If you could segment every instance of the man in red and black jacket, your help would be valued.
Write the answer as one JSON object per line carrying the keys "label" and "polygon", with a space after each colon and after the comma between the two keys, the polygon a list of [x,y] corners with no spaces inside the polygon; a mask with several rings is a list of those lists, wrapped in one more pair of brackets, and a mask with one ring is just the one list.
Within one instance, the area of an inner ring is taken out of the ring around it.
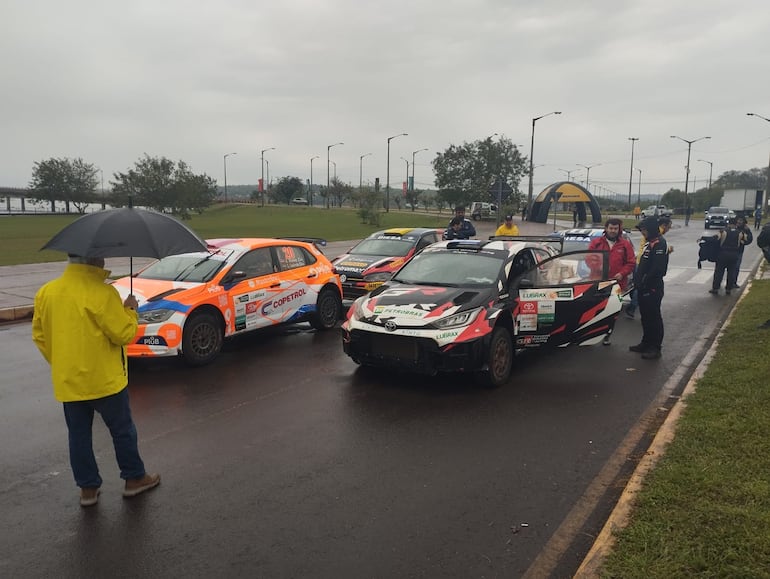
{"label": "man in red and black jacket", "polygon": [[[609,277],[617,280],[623,293],[627,289],[629,278],[635,269],[636,263],[634,250],[631,242],[622,235],[622,220],[617,218],[610,218],[605,223],[605,230],[602,235],[593,239],[588,246],[588,250],[600,250],[608,253],[609,271]],[[602,264],[599,259],[593,260],[587,259],[594,278],[600,278]],[[603,341],[603,345],[610,345],[610,334],[607,334]],[[595,254],[593,258],[599,258]]]}
{"label": "man in red and black jacket", "polygon": [[664,335],[664,328],[661,310],[661,304],[664,292],[664,284],[663,279],[667,272],[669,252],[665,238],[660,234],[657,218],[651,217],[643,220],[638,227],[647,240],[642,252],[635,277],[643,332],[642,340],[639,344],[629,347],[629,351],[641,353],[643,359],[657,359],[661,357],[662,342]]}

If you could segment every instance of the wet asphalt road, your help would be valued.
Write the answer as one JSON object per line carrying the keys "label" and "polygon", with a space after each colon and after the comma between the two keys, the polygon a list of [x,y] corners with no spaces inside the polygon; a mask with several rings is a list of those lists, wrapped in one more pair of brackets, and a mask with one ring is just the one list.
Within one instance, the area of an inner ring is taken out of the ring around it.
{"label": "wet asphalt road", "polygon": [[[554,576],[569,576],[582,560],[647,439],[643,432],[629,443],[628,432],[654,423],[663,385],[674,393],[698,359],[687,354],[706,345],[732,302],[700,291],[682,273],[667,285],[664,306],[667,333],[664,359],[649,363],[626,351],[640,337],[640,321],[618,320],[612,346],[575,349],[522,357],[512,382],[499,390],[482,390],[464,376],[428,378],[359,370],[342,352],[338,332],[317,333],[305,325],[232,340],[215,365],[189,369],[172,359],[131,363],[130,394],[146,468],[163,474],[160,488],[131,500],[123,500],[109,435],[97,417],[94,444],[105,483],[98,507],[81,510],[67,460],[66,431],[60,405],[52,399],[48,369],[29,339],[29,323],[0,327],[0,457],[0,575],[10,577],[254,576],[265,577],[520,577],[534,563]],[[668,236],[679,252],[699,231],[674,231]],[[614,461],[619,465],[609,478],[603,470]],[[691,252],[681,263],[694,267]]]}

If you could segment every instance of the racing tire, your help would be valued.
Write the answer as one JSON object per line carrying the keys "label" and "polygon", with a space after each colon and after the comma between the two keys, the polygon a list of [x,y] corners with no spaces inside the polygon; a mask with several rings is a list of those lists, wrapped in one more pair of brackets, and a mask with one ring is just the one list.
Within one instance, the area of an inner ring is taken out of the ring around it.
{"label": "racing tire", "polygon": [[709,223],[705,223],[705,229],[710,229],[710,225]]}
{"label": "racing tire", "polygon": [[325,288],[320,293],[316,305],[316,310],[312,315],[309,320],[312,327],[317,330],[329,330],[334,328],[342,316],[342,301],[340,295],[334,290],[330,288]]}
{"label": "racing tire", "polygon": [[500,327],[496,327],[493,331],[490,341],[486,359],[486,369],[479,374],[482,385],[488,388],[497,388],[508,382],[511,374],[513,365],[514,351],[512,339],[510,332],[506,328]]}
{"label": "racing tire", "polygon": [[183,328],[182,353],[185,363],[191,366],[201,366],[211,363],[219,354],[222,348],[224,337],[224,331],[221,321],[216,315],[206,312],[201,312],[192,315]]}

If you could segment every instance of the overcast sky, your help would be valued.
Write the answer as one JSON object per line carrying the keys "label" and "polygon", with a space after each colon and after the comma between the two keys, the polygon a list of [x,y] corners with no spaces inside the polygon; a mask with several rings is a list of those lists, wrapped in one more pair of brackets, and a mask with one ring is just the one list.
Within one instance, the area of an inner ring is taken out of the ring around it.
{"label": "overcast sky", "polygon": [[325,182],[327,145],[344,141],[330,150],[339,178],[356,186],[363,154],[363,182],[386,181],[387,137],[407,133],[391,141],[390,187],[400,187],[414,150],[429,149],[416,154],[415,179],[418,188],[434,185],[430,160],[449,146],[499,133],[512,140],[529,157],[532,118],[562,110],[535,123],[535,193],[572,170],[572,180],[585,180],[585,171],[577,165],[593,165],[589,180],[625,198],[629,187],[631,137],[635,137],[633,195],[637,193],[640,168],[643,195],[684,186],[687,145],[670,134],[690,140],[711,136],[692,145],[690,190],[707,184],[710,160],[715,180],[723,171],[767,167],[770,150],[770,122],[745,115],[749,111],[770,118],[770,11],[766,0],[543,0],[522,2],[518,0],[120,0],[3,0],[0,4],[0,128],[0,186],[26,187],[34,162],[53,157],[80,157],[102,169],[106,185],[114,172],[128,170],[144,153],[186,161],[196,173],[206,173],[223,185],[223,154],[237,152],[227,159],[228,184],[255,184],[260,175],[260,151],[265,148],[272,180],[287,175],[308,179],[313,155],[313,182]]}

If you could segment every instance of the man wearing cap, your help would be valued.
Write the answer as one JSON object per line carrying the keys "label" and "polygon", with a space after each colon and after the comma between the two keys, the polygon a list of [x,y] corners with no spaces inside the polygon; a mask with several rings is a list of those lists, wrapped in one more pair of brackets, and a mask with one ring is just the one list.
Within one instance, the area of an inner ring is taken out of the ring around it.
{"label": "man wearing cap", "polygon": [[519,236],[519,230],[517,226],[513,223],[513,215],[507,213],[504,223],[500,225],[497,229],[494,234],[496,236]]}
{"label": "man wearing cap", "polygon": [[638,227],[647,240],[640,257],[638,266],[635,276],[635,283],[638,293],[638,300],[643,332],[641,343],[629,347],[629,351],[641,353],[642,359],[657,359],[661,357],[662,342],[664,335],[664,328],[661,310],[661,304],[664,292],[664,284],[663,279],[667,271],[669,253],[666,240],[660,233],[658,220],[654,217],[644,218]]}

